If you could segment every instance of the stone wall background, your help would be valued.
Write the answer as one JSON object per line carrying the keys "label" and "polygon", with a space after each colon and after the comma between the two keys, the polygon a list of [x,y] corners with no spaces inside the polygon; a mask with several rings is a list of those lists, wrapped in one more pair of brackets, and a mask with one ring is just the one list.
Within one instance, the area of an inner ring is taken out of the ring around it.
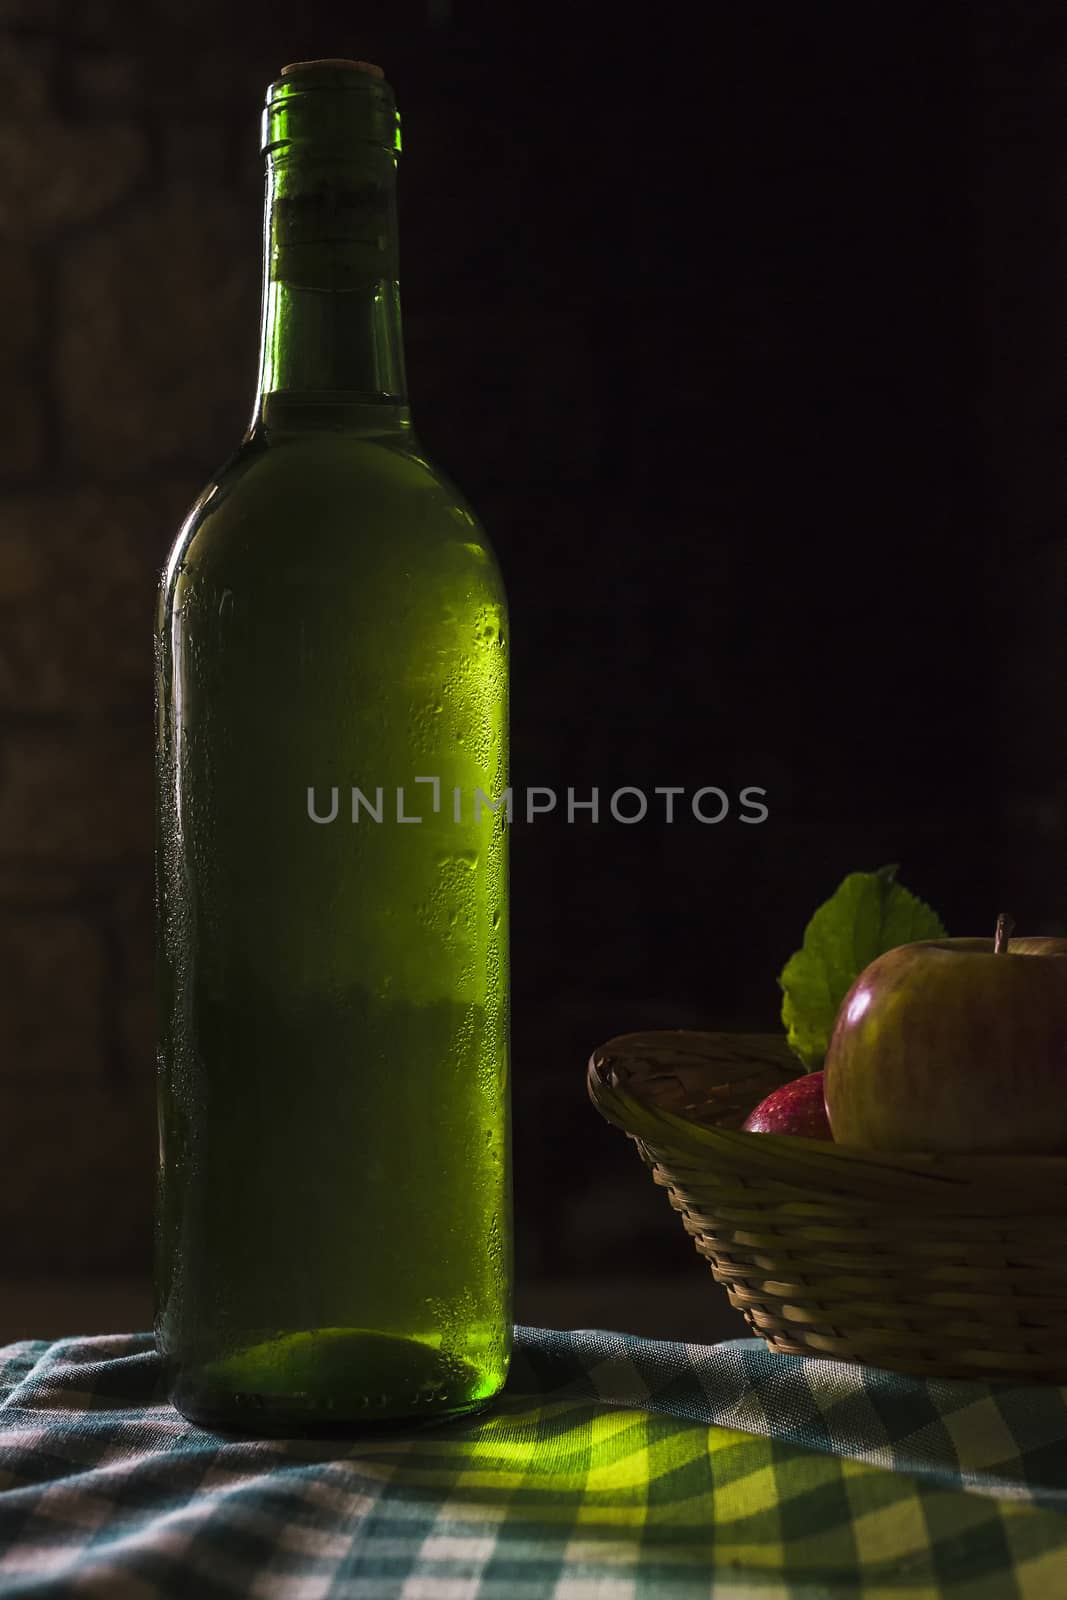
{"label": "stone wall background", "polygon": [[233,103],[202,74],[196,86],[197,126],[187,142],[176,123],[178,84],[161,81],[150,26],[167,8],[7,6],[0,44],[2,181],[0,185],[0,354],[4,375],[0,424],[0,762],[0,966],[4,1017],[0,1065],[0,1217],[7,1274],[142,1268],[148,1252],[154,1129],[153,1105],[151,704],[149,638],[155,580],[174,531],[222,437],[240,430],[255,342],[255,174],[237,171]]}
{"label": "stone wall background", "polygon": [[0,0],[0,1196],[6,1275],[147,1270],[154,1149],[150,618],[159,567],[189,502],[241,435],[251,404],[259,326],[260,96],[283,62],[328,52],[382,60],[404,112],[401,260],[408,366],[419,433],[470,495],[497,544],[512,597],[515,784],[765,782],[776,795],[774,829],[713,843],[699,830],[549,829],[513,839],[516,1151],[520,1266],[531,1275],[643,1264],[697,1270],[689,1242],[627,1144],[588,1110],[581,1073],[590,1047],[609,1034],[643,1026],[774,1027],[777,973],[814,907],[847,871],[894,860],[958,933],[978,931],[1005,899],[1032,928],[1067,928],[1067,742],[1063,737],[1065,306],[1064,83],[1067,25],[1056,6],[877,7],[877,73],[866,37],[831,18],[693,8],[650,24],[640,49],[594,9],[524,16],[477,0],[364,4],[354,19],[309,0],[298,15],[237,0]]}

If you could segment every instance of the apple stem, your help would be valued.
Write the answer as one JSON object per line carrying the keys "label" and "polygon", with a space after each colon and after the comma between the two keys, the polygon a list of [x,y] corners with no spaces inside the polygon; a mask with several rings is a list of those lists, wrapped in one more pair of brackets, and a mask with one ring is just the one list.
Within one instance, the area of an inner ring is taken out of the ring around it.
{"label": "apple stem", "polygon": [[1014,919],[1009,914],[1001,912],[997,917],[994,940],[994,954],[1001,954],[1008,953],[1009,940],[1015,925]]}

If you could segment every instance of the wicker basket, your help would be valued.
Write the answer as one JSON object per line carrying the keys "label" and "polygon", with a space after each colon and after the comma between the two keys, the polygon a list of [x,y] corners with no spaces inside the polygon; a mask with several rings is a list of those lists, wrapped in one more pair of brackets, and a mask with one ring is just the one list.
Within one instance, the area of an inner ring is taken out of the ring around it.
{"label": "wicker basket", "polygon": [[603,1116],[630,1136],[731,1301],[772,1350],[860,1362],[917,1375],[1067,1384],[1067,1157],[964,1157],[871,1152],[797,1137],[742,1132],[740,1124],[770,1090],[800,1073],[782,1037],[675,1031],[619,1035],[594,1052],[587,1071],[590,1097]]}

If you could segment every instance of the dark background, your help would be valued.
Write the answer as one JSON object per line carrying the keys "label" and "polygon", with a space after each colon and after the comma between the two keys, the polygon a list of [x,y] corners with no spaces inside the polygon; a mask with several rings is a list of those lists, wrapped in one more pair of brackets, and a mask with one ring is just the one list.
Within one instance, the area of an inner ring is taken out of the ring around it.
{"label": "dark background", "polygon": [[[609,1290],[654,1275],[698,1294],[687,1329],[735,1329],[683,1230],[626,1142],[587,1105],[583,1070],[591,1047],[611,1034],[643,1026],[777,1027],[778,974],[814,908],[848,871],[892,862],[956,933],[988,933],[1002,907],[1027,931],[1067,932],[1067,661],[1064,643],[1067,354],[1067,13],[1057,4],[661,7],[634,27],[613,8],[432,0],[280,8],[188,0],[2,0],[0,129],[0,737],[0,1274],[54,1295],[17,1333],[74,1332],[63,1285],[144,1282],[149,1255],[153,1146],[151,625],[154,579],[184,511],[244,431],[254,387],[259,311],[262,92],[286,60],[353,55],[382,63],[402,110],[401,275],[412,410],[425,447],[463,487],[495,541],[511,597],[515,787],[765,786],[771,813],[764,826],[544,821],[512,833],[514,1105],[520,1317],[661,1328],[640,1295],[610,1302]],[[536,1291],[573,1283],[570,1311]]]}

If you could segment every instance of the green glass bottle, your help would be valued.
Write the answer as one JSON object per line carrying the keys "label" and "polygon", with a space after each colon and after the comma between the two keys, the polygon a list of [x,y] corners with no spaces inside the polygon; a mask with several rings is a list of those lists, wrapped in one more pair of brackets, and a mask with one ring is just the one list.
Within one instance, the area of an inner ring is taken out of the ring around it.
{"label": "green glass bottle", "polygon": [[421,450],[407,404],[398,292],[395,189],[400,120],[379,67],[331,60],[289,66],[269,89],[263,126],[267,184],[261,378],[252,423],[240,447],[195,504],[174,545],[161,581],[157,619],[158,921],[160,1012],[156,1331],[176,1406],[191,1420],[271,1434],[461,1414],[484,1407],[504,1383],[510,1357],[512,1237],[508,1054],[506,601],[493,551],[466,501]]}

